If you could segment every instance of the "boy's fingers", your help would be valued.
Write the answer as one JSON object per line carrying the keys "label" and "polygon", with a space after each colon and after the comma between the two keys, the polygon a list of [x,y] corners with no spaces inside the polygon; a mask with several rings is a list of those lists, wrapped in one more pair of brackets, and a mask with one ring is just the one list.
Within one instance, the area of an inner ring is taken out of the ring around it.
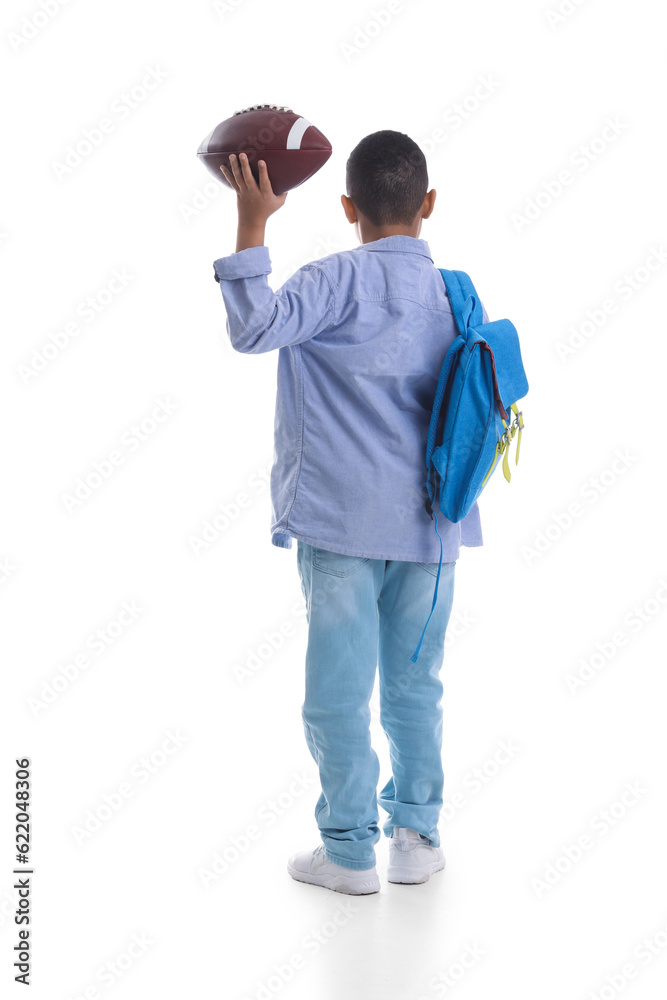
{"label": "boy's fingers", "polygon": [[246,154],[240,154],[241,168],[244,181],[249,188],[252,188],[256,183],[253,176],[249,161]]}
{"label": "boy's fingers", "polygon": [[232,176],[227,168],[221,164],[220,169],[228,183],[234,188],[236,186]]}
{"label": "boy's fingers", "polygon": [[243,187],[245,187],[245,182],[243,179],[241,170],[238,163],[238,160],[235,154],[230,154],[229,159],[230,164],[233,175],[239,190]]}
{"label": "boy's fingers", "polygon": [[220,169],[226,179],[235,191],[238,191],[238,187],[235,181],[228,168],[226,168],[224,164],[221,164]]}
{"label": "boy's fingers", "polygon": [[263,194],[271,195],[273,194],[272,187],[268,174],[268,170],[265,161],[260,160],[258,164],[259,174],[259,185],[260,189]]}

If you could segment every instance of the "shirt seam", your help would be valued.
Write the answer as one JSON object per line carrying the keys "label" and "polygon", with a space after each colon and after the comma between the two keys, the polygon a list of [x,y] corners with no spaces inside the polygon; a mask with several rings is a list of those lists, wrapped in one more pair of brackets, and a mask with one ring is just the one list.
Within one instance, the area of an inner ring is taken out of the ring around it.
{"label": "shirt seam", "polygon": [[298,374],[297,397],[297,403],[298,409],[297,418],[299,430],[298,453],[298,463],[294,478],[294,484],[289,502],[281,520],[284,520],[285,529],[289,531],[289,516],[297,494],[300,475],[302,467],[304,431],[304,394],[303,361],[301,349],[301,344],[293,345],[296,357]]}
{"label": "shirt seam", "polygon": [[325,266],[317,262],[313,262],[304,266],[307,268],[315,268],[324,275],[329,286],[329,287],[333,301],[333,307],[328,307],[333,309],[333,320],[335,323],[338,311],[336,295],[336,288],[331,277],[328,273]]}
{"label": "shirt seam", "polygon": [[[447,298],[444,309],[442,303],[430,305],[419,299],[397,294],[398,295],[363,296],[357,295],[349,296],[346,301],[352,300],[359,302],[380,302],[403,301],[418,305],[422,308],[434,312],[442,312],[448,315],[452,315],[451,305]],[[316,268],[325,276],[330,288],[333,300],[333,321],[337,323],[338,309],[335,285],[325,266],[318,262],[312,262],[304,266],[304,268]],[[390,252],[400,252],[398,251],[386,251]]]}
{"label": "shirt seam", "polygon": [[372,252],[401,253],[410,253],[420,255],[433,262],[434,262],[432,256],[423,251],[415,249],[414,250],[402,248],[400,249],[396,249],[384,247],[378,247],[374,248],[363,245],[358,249],[363,249]]}
{"label": "shirt seam", "polygon": [[429,311],[442,312],[448,315],[452,314],[451,308],[443,308],[442,304],[438,304],[430,305],[424,302],[421,299],[411,298],[405,295],[396,294],[389,296],[362,296],[358,295],[350,296],[354,301],[365,302],[384,302],[403,301],[418,305],[422,308]]}

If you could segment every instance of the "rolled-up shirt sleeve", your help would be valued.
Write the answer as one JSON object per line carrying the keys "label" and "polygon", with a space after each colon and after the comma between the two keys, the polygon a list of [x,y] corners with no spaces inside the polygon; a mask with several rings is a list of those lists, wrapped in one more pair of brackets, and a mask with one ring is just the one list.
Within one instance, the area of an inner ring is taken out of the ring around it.
{"label": "rolled-up shirt sleeve", "polygon": [[272,271],[268,246],[249,247],[213,262],[215,280],[219,282],[226,312],[226,327],[233,349],[243,353],[261,353],[304,342],[334,324],[336,308],[334,288],[330,278],[318,263],[302,265],[275,293],[270,286],[266,276]]}

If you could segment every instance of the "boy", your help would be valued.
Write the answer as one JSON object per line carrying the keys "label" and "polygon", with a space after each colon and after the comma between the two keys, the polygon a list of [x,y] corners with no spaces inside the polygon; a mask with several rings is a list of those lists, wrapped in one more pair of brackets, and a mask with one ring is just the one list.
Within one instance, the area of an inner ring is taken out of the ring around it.
{"label": "boy", "polygon": [[[297,539],[297,564],[307,609],[308,634],[303,722],[308,748],[318,766],[322,790],[314,810],[322,844],[290,857],[287,870],[295,879],[346,893],[365,894],[379,891],[374,846],[380,838],[378,803],[390,815],[382,830],[390,840],[389,882],[420,883],[445,866],[437,825],[443,797],[441,679],[445,634],[452,605],[455,567],[460,545],[479,546],[482,542],[478,505],[458,525],[446,520],[434,502],[444,549],[438,598],[417,665],[409,660],[430,609],[440,554],[439,541],[425,507],[425,454],[430,415],[441,365],[457,333],[444,283],[419,231],[434,209],[436,191],[429,190],[425,155],[404,133],[385,129],[362,138],[347,160],[343,209],[361,245],[304,265],[274,293],[266,280],[272,266],[264,241],[266,220],[287,198],[273,194],[265,163],[260,160],[258,185],[243,154],[220,169],[237,193],[238,225],[236,252],[213,262],[227,313],[226,328],[234,349],[249,354],[279,349],[271,496],[273,545],[290,549]],[[378,796],[379,762],[370,740],[370,703],[377,668],[380,682],[380,721],[389,741],[392,775]]]}

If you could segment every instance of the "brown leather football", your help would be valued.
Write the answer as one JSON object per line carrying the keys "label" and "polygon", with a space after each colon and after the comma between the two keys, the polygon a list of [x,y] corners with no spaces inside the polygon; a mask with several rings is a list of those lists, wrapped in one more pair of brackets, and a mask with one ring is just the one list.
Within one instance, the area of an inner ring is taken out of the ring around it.
{"label": "brown leather football", "polygon": [[259,180],[257,160],[264,159],[274,193],[281,194],[303,183],[322,167],[331,154],[331,145],[321,131],[305,118],[286,107],[264,104],[242,109],[215,127],[200,144],[196,154],[214,176],[230,187],[220,168],[221,163],[229,168],[229,154],[245,152],[254,177]]}

